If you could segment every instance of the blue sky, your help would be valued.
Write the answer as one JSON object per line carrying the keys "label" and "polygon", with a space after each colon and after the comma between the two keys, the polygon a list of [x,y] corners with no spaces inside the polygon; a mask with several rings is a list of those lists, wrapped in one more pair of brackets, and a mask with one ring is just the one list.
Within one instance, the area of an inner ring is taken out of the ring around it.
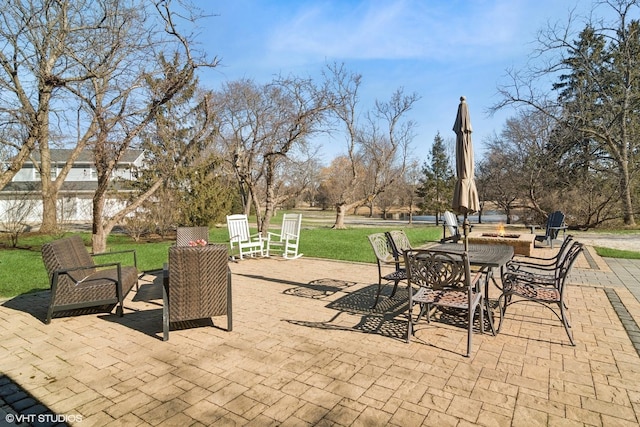
{"label": "blue sky", "polygon": [[[503,111],[490,118],[486,111],[498,101],[496,85],[507,82],[504,75],[509,67],[521,68],[529,58],[537,32],[551,22],[566,23],[570,8],[586,14],[591,8],[591,1],[554,0],[232,0],[194,0],[205,12],[217,15],[203,20],[200,37],[207,54],[221,58],[220,67],[201,73],[201,81],[207,88],[218,89],[223,81],[249,77],[259,83],[266,83],[276,75],[316,76],[327,62],[344,63],[348,69],[362,74],[362,108],[371,108],[375,99],[387,101],[396,88],[403,87],[406,93],[416,92],[421,98],[409,115],[418,123],[413,155],[421,161],[425,161],[437,131],[446,139],[455,138],[452,129],[460,95],[467,97],[474,129],[473,137],[477,160],[483,154],[483,140],[501,131],[506,119],[514,115],[514,111]],[[344,152],[344,139],[339,137],[323,142],[326,161]]]}

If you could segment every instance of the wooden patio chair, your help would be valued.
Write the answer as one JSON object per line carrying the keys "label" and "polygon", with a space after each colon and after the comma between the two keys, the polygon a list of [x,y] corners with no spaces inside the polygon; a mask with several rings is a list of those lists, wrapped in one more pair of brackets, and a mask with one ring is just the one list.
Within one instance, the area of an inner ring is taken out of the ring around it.
{"label": "wooden patio chair", "polygon": [[300,231],[302,216],[301,214],[284,214],[280,233],[268,232],[266,244],[266,256],[270,256],[272,250],[274,250],[281,253],[284,258],[289,259],[293,259],[301,257],[303,254],[299,254],[298,250],[300,235]]}
{"label": "wooden patio chair", "polygon": [[[560,211],[556,211],[549,214],[545,227],[545,235],[538,235],[535,237],[536,241],[540,241],[545,242],[553,249],[553,242],[558,236],[560,231],[564,232],[563,233],[563,237],[566,238],[566,231],[568,227],[565,222],[565,214]],[[535,234],[535,227],[532,227],[532,234]]]}
{"label": "wooden patio chair", "polygon": [[[426,250],[411,250],[404,253],[409,287],[408,325],[407,338],[407,344],[414,333],[414,324],[418,322],[425,313],[429,324],[433,306],[446,307],[448,313],[457,309],[461,315],[466,317],[467,327],[467,348],[465,356],[469,357],[472,347],[473,321],[477,309],[480,315],[480,329],[484,334],[483,297],[479,284],[482,273],[478,272],[472,277],[468,256],[463,252],[432,251]],[[421,308],[414,322],[413,318],[413,309],[416,304]]]}
{"label": "wooden patio chair", "polygon": [[[440,243],[451,242],[456,242],[460,240],[461,236],[460,231],[461,227],[455,214],[449,211],[445,211],[443,215],[443,237],[440,241]],[[447,237],[447,230],[449,235]]]}
{"label": "wooden patio chair", "polygon": [[239,258],[243,259],[245,255],[254,256],[258,254],[264,256],[265,239],[259,234],[250,234],[248,219],[247,215],[241,214],[227,215],[227,225],[229,234],[231,254],[233,255],[235,249],[233,248],[237,247],[239,252]]}
{"label": "wooden patio chair", "polygon": [[[136,254],[134,250],[90,254],[79,234],[47,243],[42,246],[42,258],[49,277],[51,292],[51,298],[45,323],[49,324],[55,312],[77,312],[81,309],[91,308],[95,311],[110,312],[117,306],[117,314],[123,317],[123,300],[138,281],[138,275]],[[94,258],[104,255],[111,255],[131,252],[133,256],[133,265],[124,266],[119,262],[96,264]]]}

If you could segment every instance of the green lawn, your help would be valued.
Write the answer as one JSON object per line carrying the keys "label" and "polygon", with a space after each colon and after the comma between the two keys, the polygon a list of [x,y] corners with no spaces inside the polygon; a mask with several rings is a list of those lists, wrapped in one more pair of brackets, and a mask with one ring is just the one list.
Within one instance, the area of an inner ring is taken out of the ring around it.
{"label": "green lawn", "polygon": [[[432,241],[437,241],[441,236],[441,228],[427,225],[400,227],[357,227],[341,230],[335,230],[328,227],[307,227],[303,225],[299,250],[304,256],[362,262],[376,262],[366,235],[393,229],[404,229],[411,242],[416,246]],[[0,297],[4,298],[39,290],[48,289],[48,280],[40,253],[42,244],[60,237],[60,236],[22,236],[19,242],[20,249],[6,249],[8,242],[4,241],[4,247],[0,246]],[[135,242],[125,235],[111,235],[108,240],[108,251],[117,251],[135,248],[139,270],[144,271],[159,269],[167,260],[169,246],[173,244],[173,241],[146,242]],[[228,243],[228,233],[226,228],[210,228],[210,242]],[[100,262],[119,260],[125,264],[131,264],[132,257],[129,253],[105,258],[101,257]],[[90,245],[90,233],[81,233],[86,244]]]}
{"label": "green lawn", "polygon": [[[378,227],[356,226],[343,230],[333,230],[329,226],[306,223],[303,219],[303,226],[301,232],[300,251],[304,256],[349,261],[374,263],[375,259],[367,238],[368,234],[402,228],[414,246],[436,241],[441,237],[442,228],[432,225],[396,226],[382,226]],[[42,244],[62,236],[24,235],[19,242],[20,249],[8,249],[8,241],[0,241],[0,298],[4,298],[48,288],[48,281],[40,253]],[[136,249],[138,267],[142,272],[161,268],[167,260],[168,249],[174,240],[147,242],[135,242],[127,236],[115,234],[108,238],[108,251],[116,251],[130,249]],[[596,251],[600,256],[621,258],[640,259],[640,252],[624,251],[597,247]],[[210,242],[228,244],[228,233],[226,227],[211,227],[210,232]],[[116,259],[126,264],[131,264],[131,254],[112,255]],[[86,244],[90,245],[90,233],[81,233]],[[113,261],[115,259],[102,259],[101,262]],[[277,219],[273,224],[278,225]]]}
{"label": "green lawn", "polygon": [[627,259],[640,259],[640,252],[608,248],[599,247],[595,247],[596,252],[599,256],[604,257],[616,258]]}

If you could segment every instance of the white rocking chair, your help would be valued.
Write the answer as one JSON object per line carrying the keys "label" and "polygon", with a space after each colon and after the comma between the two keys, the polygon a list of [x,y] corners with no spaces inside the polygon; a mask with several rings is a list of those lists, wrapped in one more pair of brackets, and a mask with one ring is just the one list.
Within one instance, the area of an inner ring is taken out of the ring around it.
{"label": "white rocking chair", "polygon": [[264,243],[265,241],[260,234],[251,235],[250,233],[247,215],[241,214],[236,214],[227,216],[227,225],[229,234],[231,253],[234,254],[234,247],[237,246],[239,251],[239,258],[243,259],[245,255],[254,256],[257,254],[264,257]]}
{"label": "white rocking chair", "polygon": [[279,234],[268,231],[266,256],[270,256],[271,250],[274,249],[282,253],[282,256],[287,259],[293,259],[301,257],[304,254],[298,254],[299,239],[302,214],[284,214],[281,231]]}

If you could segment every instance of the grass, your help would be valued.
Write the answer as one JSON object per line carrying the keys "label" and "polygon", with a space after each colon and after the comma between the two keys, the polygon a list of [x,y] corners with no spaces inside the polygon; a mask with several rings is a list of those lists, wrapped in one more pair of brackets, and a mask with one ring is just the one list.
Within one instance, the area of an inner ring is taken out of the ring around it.
{"label": "grass", "polygon": [[608,248],[600,247],[595,247],[596,252],[599,256],[604,257],[626,259],[640,259],[640,252],[624,250]]}
{"label": "grass", "polygon": [[[19,240],[19,249],[0,249],[0,298],[6,298],[25,293],[49,289],[48,280],[41,256],[41,248],[44,243],[62,237],[60,236],[25,235]],[[304,256],[360,262],[376,262],[366,235],[401,228],[397,226],[381,227],[358,227],[341,230],[335,230],[328,227],[308,227],[303,225],[301,232],[300,251]],[[168,248],[175,242],[171,240],[148,242],[135,242],[127,236],[115,234],[108,237],[108,251],[114,252],[135,249],[137,258],[138,270],[147,271],[161,268],[167,260]],[[427,242],[439,240],[441,233],[441,227],[419,225],[403,227],[411,242],[418,246]],[[132,254],[115,254],[99,257],[95,262],[100,263],[119,261],[126,265],[132,265]],[[210,230],[210,242],[228,244],[228,233],[226,228],[212,228]],[[80,233],[86,245],[90,246],[90,233]]]}
{"label": "grass", "polygon": [[[303,217],[303,221],[299,251],[307,257],[313,257],[358,262],[376,262],[367,238],[368,234],[402,228],[414,246],[436,241],[441,237],[442,228],[430,225],[353,226],[344,230],[335,230],[325,223],[319,224]],[[41,257],[41,246],[46,242],[56,239],[62,236],[44,236],[35,234],[22,236],[19,243],[20,249],[8,249],[8,240],[0,243],[0,298],[12,297],[20,294],[48,289],[48,279]],[[137,255],[138,269],[144,271],[159,269],[167,260],[168,248],[173,244],[174,240],[135,242],[126,235],[114,234],[108,237],[108,251],[118,251],[135,249]],[[595,247],[599,256],[632,259],[640,259],[640,252]],[[210,227],[210,242],[228,244],[228,233],[226,227]],[[100,258],[98,262],[121,261],[125,265],[131,263],[131,254],[120,254]],[[90,246],[90,233],[81,233],[86,244]],[[332,216],[328,213],[327,217],[331,223]],[[274,225],[280,224],[276,218]],[[3,242],[6,249],[1,249]]]}

